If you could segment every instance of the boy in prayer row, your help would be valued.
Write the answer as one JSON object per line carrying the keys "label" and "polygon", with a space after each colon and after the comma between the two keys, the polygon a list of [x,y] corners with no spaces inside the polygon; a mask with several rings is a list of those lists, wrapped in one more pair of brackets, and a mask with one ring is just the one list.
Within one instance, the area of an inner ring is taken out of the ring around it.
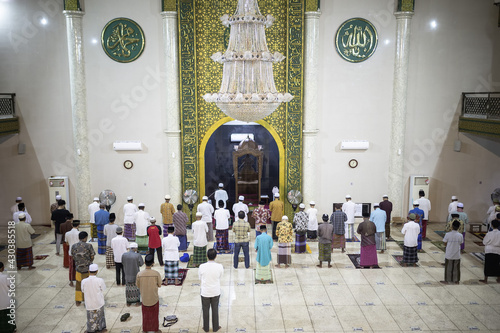
{"label": "boy in prayer row", "polygon": [[310,204],[310,208],[309,208],[306,213],[308,216],[307,237],[309,239],[316,239],[317,237],[318,223],[317,215],[318,211],[315,207],[315,202],[311,200]]}
{"label": "boy in prayer row", "polygon": [[79,229],[80,222],[77,220],[72,222],[72,229],[65,233],[65,245],[67,243],[69,260],[68,259],[69,271],[69,282],[70,280],[69,286],[74,287],[73,281],[76,281],[76,273],[75,262],[72,255],[71,250],[73,245],[79,242]]}
{"label": "boy in prayer row", "polygon": [[200,266],[198,265],[205,263],[207,260],[206,254],[208,241],[207,240],[207,233],[209,229],[206,222],[202,220],[203,214],[200,212],[196,212],[196,221],[192,224],[193,236],[193,249],[192,262],[196,268]]}
{"label": "boy in prayer row", "polygon": [[60,226],[60,231],[62,235],[63,253],[64,258],[63,259],[63,267],[65,268],[69,268],[69,246],[65,239],[65,237],[66,233],[70,231],[73,227],[72,223],[73,221],[73,214],[69,213],[66,217],[66,222],[62,223]]}
{"label": "boy in prayer row", "polygon": [[174,234],[179,239],[180,245],[178,250],[183,252],[187,250],[187,225],[189,221],[187,214],[182,211],[182,206],[180,203],[177,207],[177,212],[173,214],[173,225],[175,229]]}
{"label": "boy in prayer row", "polygon": [[32,220],[31,216],[29,214],[26,210],[25,206],[26,205],[22,202],[18,204],[18,212],[17,210],[14,214],[13,212],[13,222],[14,220],[17,224],[19,221],[18,215],[21,213],[24,213],[26,217],[25,222],[29,224],[31,224]]}
{"label": "boy in prayer row", "polygon": [[322,269],[322,262],[327,260],[328,264],[328,268],[332,268],[331,261],[331,255],[332,249],[331,251],[333,236],[333,227],[328,221],[328,215],[324,214],[322,217],[322,223],[318,227],[318,238],[319,236],[318,244],[318,248],[319,256],[318,254],[319,265],[316,266]]}
{"label": "boy in prayer row", "polygon": [[162,266],[164,265],[163,260],[162,242],[161,238],[162,234],[162,228],[156,225],[156,218],[151,216],[150,221],[151,225],[147,227],[148,241],[148,252],[154,256],[155,250],[158,258],[159,265]]}
{"label": "boy in prayer row", "polygon": [[178,285],[180,284],[179,279],[179,250],[180,242],[177,236],[174,235],[174,226],[169,226],[167,230],[168,235],[162,239],[162,246],[164,250],[164,267],[166,284],[168,279],[175,279],[175,284]]}
{"label": "boy in prayer row", "polygon": [[116,231],[119,226],[114,223],[116,218],[116,217],[115,213],[111,213],[110,215],[109,213],[109,223],[104,226],[104,230],[103,231],[105,237],[106,235],[106,268],[108,269],[114,266],[115,266],[114,259],[113,250],[111,246],[112,239],[117,236],[117,232]]}
{"label": "boy in prayer row", "polygon": [[123,266],[122,259],[122,255],[127,252],[128,245],[128,241],[123,235],[123,230],[119,225],[115,231],[117,236],[111,239],[111,247],[113,255],[113,259],[116,273],[116,283],[119,287],[120,284],[124,285],[126,284],[125,273]]}
{"label": "boy in prayer row", "polygon": [[[459,231],[461,224],[459,220],[455,219],[451,221],[452,225],[452,230],[446,233],[443,241],[445,245],[446,249],[445,254],[445,264],[444,281],[439,281],[444,284],[452,283],[459,284],[460,278],[460,261],[461,257],[460,252],[460,246],[464,241],[464,237]],[[463,228],[463,222],[462,225]]]}
{"label": "boy in prayer row", "polygon": [[497,277],[496,281],[500,284],[500,229],[499,231],[500,224],[499,220],[496,219],[491,221],[491,226],[493,230],[488,232],[483,239],[483,243],[485,246],[484,279],[479,281],[486,284],[489,276],[493,276]]}
{"label": "boy in prayer row", "polygon": [[260,234],[256,238],[255,242],[254,247],[257,253],[256,257],[257,265],[255,272],[255,280],[264,283],[271,282],[272,278],[270,265],[271,259],[271,249],[273,246],[273,240],[271,236],[267,234],[267,228],[265,224],[260,226]]}
{"label": "boy in prayer row", "polygon": [[415,222],[416,217],[414,213],[410,213],[408,217],[408,222],[404,224],[401,232],[404,234],[403,262],[403,266],[407,267],[409,264],[415,267],[418,260],[418,237],[420,233],[421,229],[420,225]]}
{"label": "boy in prayer row", "polygon": [[228,232],[230,215],[229,210],[224,208],[224,202],[221,200],[219,200],[218,205],[219,208],[214,212],[214,217],[216,224],[216,247],[217,251],[225,251],[229,250]]}
{"label": "boy in prayer row", "polygon": [[87,333],[91,333],[98,332],[103,333],[107,332],[104,308],[105,303],[104,296],[104,291],[107,289],[103,279],[96,276],[98,272],[98,264],[91,264],[89,267],[89,276],[82,281],[81,288],[85,296],[85,306],[87,313]]}

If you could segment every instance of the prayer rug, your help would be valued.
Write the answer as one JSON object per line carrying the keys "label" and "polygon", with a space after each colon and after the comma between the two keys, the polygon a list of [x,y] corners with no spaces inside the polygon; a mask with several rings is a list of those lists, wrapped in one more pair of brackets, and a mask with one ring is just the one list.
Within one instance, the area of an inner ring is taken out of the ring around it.
{"label": "prayer rug", "polygon": [[[364,267],[360,265],[360,254],[347,254],[349,258],[357,270],[358,269],[362,269]],[[377,266],[373,266],[374,269],[381,269],[381,267]]]}
{"label": "prayer rug", "polygon": [[346,242],[360,242],[359,238],[355,235],[352,235],[354,236],[350,239],[346,239]]}
{"label": "prayer rug", "polygon": [[[396,242],[403,251],[404,249],[404,241],[396,241]],[[426,253],[425,250],[422,249],[418,252],[421,253]]]}
{"label": "prayer rug", "polygon": [[432,241],[431,243],[435,246],[440,250],[444,252],[445,252],[445,246],[443,241]]}
{"label": "prayer rug", "polygon": [[[187,275],[188,269],[185,269],[179,268],[178,272],[179,276],[180,283],[179,286],[182,285]],[[169,278],[167,279],[163,279],[162,284],[163,285],[165,286],[170,285],[175,285],[175,279],[173,278]]]}
{"label": "prayer rug", "polygon": [[217,248],[217,244],[218,243],[214,242],[213,247],[217,252],[217,254],[233,254],[234,252],[234,243],[229,243],[229,249],[227,250],[220,250]]}
{"label": "prayer rug", "polygon": [[36,260],[42,260],[46,259],[49,255],[38,255],[33,258]]}
{"label": "prayer rug", "polygon": [[31,234],[31,239],[34,239],[40,236],[40,234],[38,234],[34,233],[36,234]]}
{"label": "prayer rug", "polygon": [[[393,255],[391,256],[395,259],[397,263],[403,267],[404,267],[403,264],[403,255]],[[409,266],[407,267],[411,267],[413,266]],[[417,265],[418,267],[418,262]]]}
{"label": "prayer rug", "polygon": [[6,246],[4,245],[0,245],[0,251],[4,251],[2,250],[6,249]]}
{"label": "prayer rug", "polygon": [[395,242],[396,240],[390,236],[389,239],[386,240],[386,242]]}
{"label": "prayer rug", "polygon": [[444,238],[444,237],[446,233],[445,231],[436,231],[434,232],[442,238]]}
{"label": "prayer rug", "polygon": [[[474,232],[470,233],[477,237],[481,239],[482,240],[483,240],[486,234],[485,232]],[[482,245],[482,242],[481,243]]]}
{"label": "prayer rug", "polygon": [[485,253],[481,252],[479,253],[470,253],[472,256],[484,263],[485,257]]}
{"label": "prayer rug", "polygon": [[[269,271],[265,273],[262,274],[265,275],[269,274],[269,279],[264,280],[255,278],[255,284],[273,284],[272,270],[269,269]],[[268,269],[264,268],[257,263],[257,269],[256,270],[255,268],[254,270],[254,274],[256,278],[257,276],[257,270],[258,269]],[[271,263],[270,264],[271,266]]]}

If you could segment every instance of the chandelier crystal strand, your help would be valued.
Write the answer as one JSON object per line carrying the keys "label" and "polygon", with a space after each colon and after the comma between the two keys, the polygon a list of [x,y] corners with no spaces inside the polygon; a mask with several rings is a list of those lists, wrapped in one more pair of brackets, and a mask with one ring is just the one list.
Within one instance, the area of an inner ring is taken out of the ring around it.
{"label": "chandelier crystal strand", "polygon": [[223,15],[221,19],[223,26],[231,27],[228,47],[225,53],[218,52],[213,54],[211,60],[223,64],[223,74],[220,91],[216,93],[208,93],[203,96],[204,100],[209,103],[214,103],[227,115],[237,120],[248,122],[253,122],[264,118],[272,113],[283,102],[289,102],[294,98],[290,93],[278,93],[275,87],[272,64],[283,61],[286,57],[278,52],[272,53],[268,50],[265,33],[265,29],[273,25],[274,19],[271,15],[263,16],[260,12],[257,0],[238,0],[237,9],[233,16]]}

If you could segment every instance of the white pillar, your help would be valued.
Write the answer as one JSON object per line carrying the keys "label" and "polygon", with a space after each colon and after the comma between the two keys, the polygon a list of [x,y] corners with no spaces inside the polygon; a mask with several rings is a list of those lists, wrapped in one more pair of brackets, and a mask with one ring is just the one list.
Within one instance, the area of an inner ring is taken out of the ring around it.
{"label": "white pillar", "polygon": [[318,132],[317,125],[318,97],[318,82],[317,78],[319,73],[318,68],[319,46],[319,20],[321,11],[305,12],[305,40],[304,63],[304,98],[303,121],[303,167],[302,165],[303,178],[302,191],[305,205],[312,200],[318,200],[317,196],[316,169],[317,162],[316,149],[317,134]]}
{"label": "white pillar", "polygon": [[410,44],[411,22],[414,12],[395,12],[397,25],[396,40],[396,47],[394,67],[393,93],[392,108],[392,126],[390,158],[388,181],[389,181],[389,199],[393,204],[393,211],[392,216],[398,217],[404,217],[403,205],[404,195],[404,155],[407,100],[408,75]]}
{"label": "white pillar", "polygon": [[165,11],[161,13],[163,22],[164,56],[166,83],[166,130],[168,158],[167,159],[167,168],[169,187],[167,191],[171,196],[174,203],[182,203],[181,144],[180,138],[181,134],[180,125],[180,111],[179,107],[180,103],[179,91],[178,40],[177,12],[173,11]]}
{"label": "white pillar", "polygon": [[77,215],[75,218],[85,221],[89,220],[87,207],[89,200],[91,200],[88,138],[87,117],[86,92],[86,85],[85,66],[83,46],[83,36],[82,19],[85,12],[79,11],[63,11],[66,19],[70,82],[71,105],[72,111],[73,140],[75,155],[76,167],[75,172],[76,180],[75,185],[77,205]]}

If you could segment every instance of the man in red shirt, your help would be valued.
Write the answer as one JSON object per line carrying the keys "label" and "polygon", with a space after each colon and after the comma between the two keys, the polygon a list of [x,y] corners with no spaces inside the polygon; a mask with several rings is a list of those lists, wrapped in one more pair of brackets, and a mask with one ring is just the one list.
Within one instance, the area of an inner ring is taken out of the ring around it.
{"label": "man in red shirt", "polygon": [[149,249],[149,253],[154,256],[155,250],[157,253],[157,255],[160,266],[164,266],[162,255],[162,245],[161,241],[162,229],[156,225],[156,219],[153,217],[151,217],[150,220],[151,225],[147,229],[147,233],[149,237],[148,245]]}

